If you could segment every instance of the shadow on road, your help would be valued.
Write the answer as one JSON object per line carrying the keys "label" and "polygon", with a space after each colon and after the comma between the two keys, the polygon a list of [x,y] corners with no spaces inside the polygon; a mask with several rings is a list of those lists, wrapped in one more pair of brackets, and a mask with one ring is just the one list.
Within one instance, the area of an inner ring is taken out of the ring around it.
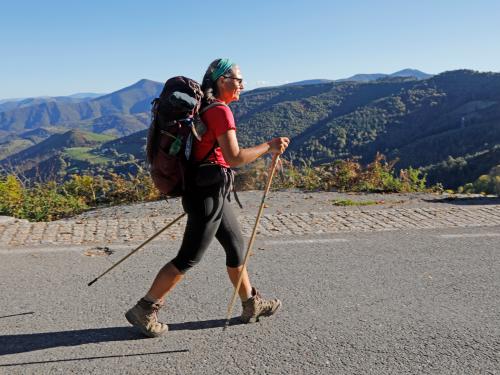
{"label": "shadow on road", "polygon": [[441,203],[459,205],[496,205],[500,204],[500,197],[445,197],[447,198],[435,199],[424,199],[424,201],[434,203]]}
{"label": "shadow on road", "polygon": [[[224,319],[214,319],[216,320],[195,321],[191,322],[175,323],[168,323],[169,331],[184,330],[197,330],[215,328],[223,328],[225,324],[226,320]],[[231,326],[243,324],[238,318],[230,318],[229,325]]]}
{"label": "shadow on road", "polygon": [[26,315],[32,315],[36,313],[32,312],[23,312],[25,313],[20,313],[8,315],[0,316],[0,319],[12,317],[14,317]]}
{"label": "shadow on road", "polygon": [[[0,335],[0,355],[13,354],[40,350],[64,346],[74,346],[92,343],[147,339],[132,327],[117,327],[101,328],[67,331],[28,334],[10,335]],[[214,320],[198,321],[168,324],[170,331],[195,330],[224,327],[225,321],[223,318]],[[229,323],[230,326],[242,324],[238,318],[232,318]]]}
{"label": "shadow on road", "polygon": [[102,328],[79,330],[28,334],[10,335],[0,335],[0,355],[12,354],[46,349],[63,346],[75,346],[84,344],[115,341],[134,340],[146,338],[142,336],[131,327],[110,327],[108,328]]}
{"label": "shadow on road", "polygon": [[0,367],[8,367],[28,365],[44,364],[53,363],[67,362],[78,361],[85,361],[99,359],[115,358],[119,358],[139,356],[154,355],[166,354],[185,353],[190,351],[186,349],[176,350],[156,352],[139,353],[131,354],[112,355],[106,356],[83,357],[79,358],[71,358],[55,360],[25,362],[15,363],[0,364]]}

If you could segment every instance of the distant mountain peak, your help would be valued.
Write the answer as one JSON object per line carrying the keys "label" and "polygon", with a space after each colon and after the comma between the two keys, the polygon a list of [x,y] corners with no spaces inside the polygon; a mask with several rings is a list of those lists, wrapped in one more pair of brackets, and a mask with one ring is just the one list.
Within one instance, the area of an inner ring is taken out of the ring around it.
{"label": "distant mountain peak", "polygon": [[146,79],[142,79],[132,84],[118,90],[91,100],[94,102],[105,103],[109,105],[115,105],[119,102],[123,103],[117,106],[120,107],[126,102],[130,105],[137,99],[137,95],[143,96],[143,101],[148,104],[148,109],[152,97],[159,95],[163,86],[162,83]]}
{"label": "distant mountain peak", "polygon": [[426,73],[416,69],[406,68],[390,74],[381,73],[361,74],[357,74],[347,78],[343,79],[335,80],[338,82],[346,81],[367,82],[374,81],[380,79],[391,77],[413,77],[417,79],[426,79],[432,77],[433,75]]}
{"label": "distant mountain peak", "polygon": [[416,69],[407,68],[393,73],[388,76],[395,77],[414,77],[418,79],[423,79],[430,78],[432,75],[421,71]]}
{"label": "distant mountain peak", "polygon": [[137,89],[149,89],[153,88],[156,89],[161,86],[163,86],[163,84],[159,82],[147,79],[140,79],[140,80],[136,82],[117,91],[113,92],[107,95],[114,95],[114,94],[132,90]]}
{"label": "distant mountain peak", "polygon": [[146,79],[142,78],[144,79],[141,79],[135,83],[129,86],[129,88],[134,87],[141,87],[153,85],[157,85],[159,83],[157,82],[152,80]]}

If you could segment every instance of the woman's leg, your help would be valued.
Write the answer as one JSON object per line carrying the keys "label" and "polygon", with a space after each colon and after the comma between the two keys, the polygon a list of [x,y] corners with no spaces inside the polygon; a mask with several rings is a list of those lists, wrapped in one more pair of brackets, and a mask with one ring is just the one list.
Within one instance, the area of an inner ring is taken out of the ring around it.
{"label": "woman's leg", "polygon": [[238,294],[242,302],[246,301],[252,297],[252,288],[248,274],[247,269],[243,269],[243,265],[238,267],[227,267],[227,272],[230,280],[235,288],[236,288],[240,274],[243,270],[242,280]]}
{"label": "woman's leg", "polygon": [[182,279],[185,272],[199,261],[218,229],[222,215],[222,201],[216,193],[215,195],[188,197],[183,198],[183,207],[188,214],[188,218],[181,247],[176,257],[159,271],[147,295],[125,314],[127,320],[145,335],[151,337],[159,336],[168,330],[168,326],[158,321],[157,312],[162,306],[165,295]]}
{"label": "woman's leg", "polygon": [[244,255],[244,242],[240,227],[229,203],[226,201],[224,205],[222,218],[216,237],[223,247],[226,253],[226,264],[229,277],[234,286],[236,287],[241,273],[242,273],[242,281],[238,293],[242,303],[243,312],[239,318],[246,323],[259,321],[260,317],[273,315],[281,306],[281,301],[277,299],[273,299],[269,300],[263,299],[259,292],[251,285],[248,274],[247,269],[243,267]]}
{"label": "woman's leg", "polygon": [[242,301],[245,301],[252,296],[252,288],[247,270],[243,269],[244,251],[244,241],[238,221],[228,201],[226,199],[222,211],[222,216],[220,225],[216,234],[217,239],[223,247],[226,253],[226,260],[227,272],[230,280],[236,288],[241,271],[243,272],[242,281],[238,293]]}
{"label": "woman's leg", "polygon": [[199,262],[215,235],[221,222],[221,214],[223,202],[217,191],[212,194],[204,196],[186,196],[183,200],[183,204],[184,208],[188,214],[188,217],[182,243],[177,256],[168,263],[160,270],[155,279],[146,296],[149,300],[163,300],[167,293],[174,288],[176,284],[182,280],[185,273]]}
{"label": "woman's leg", "polygon": [[167,293],[174,288],[176,284],[182,280],[184,276],[184,274],[178,270],[172,262],[169,262],[160,270],[155,279],[147,294],[146,293],[146,298],[152,302],[157,301],[162,301]]}

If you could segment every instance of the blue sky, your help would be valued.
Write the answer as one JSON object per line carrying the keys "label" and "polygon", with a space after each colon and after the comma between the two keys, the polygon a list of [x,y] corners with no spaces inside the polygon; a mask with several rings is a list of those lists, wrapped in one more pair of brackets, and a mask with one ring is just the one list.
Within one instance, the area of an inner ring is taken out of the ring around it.
{"label": "blue sky", "polygon": [[414,68],[430,73],[463,68],[485,71],[500,71],[500,0],[482,0],[359,1],[311,0],[240,0],[211,2],[190,0],[173,1],[83,0],[34,0],[15,1],[3,0],[0,6],[2,17],[0,24],[0,99],[47,95],[67,95],[79,92],[105,93],[117,90],[144,78],[163,82],[173,75],[184,75],[200,80],[208,64],[217,57],[229,57],[240,65],[248,88],[316,78],[334,79],[343,78],[359,73],[390,73],[405,68]]}

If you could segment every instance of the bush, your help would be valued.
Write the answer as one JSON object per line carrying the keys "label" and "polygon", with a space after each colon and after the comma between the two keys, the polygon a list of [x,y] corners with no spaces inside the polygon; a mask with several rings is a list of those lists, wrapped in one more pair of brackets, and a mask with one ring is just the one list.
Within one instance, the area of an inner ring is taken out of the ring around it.
{"label": "bush", "polygon": [[[138,174],[125,176],[111,173],[104,176],[88,176],[72,175],[65,183],[48,182],[25,187],[16,176],[10,175],[0,180],[0,213],[36,221],[55,220],[77,214],[100,205],[113,205],[125,203],[152,201],[161,198],[160,194],[154,186],[151,178],[145,170],[139,169]],[[317,190],[326,191],[330,190],[366,192],[408,192],[425,190],[425,177],[416,169],[401,170],[397,178],[394,174],[395,161],[387,162],[383,155],[377,154],[375,161],[363,167],[357,160],[344,160],[318,166],[312,166],[305,163],[299,168],[284,159],[273,180],[272,189],[283,189],[294,188],[309,191]],[[269,160],[262,159],[239,170],[235,182],[237,190],[263,189],[269,173]],[[489,178],[480,179],[481,184],[489,187],[491,183]],[[500,184],[500,176],[495,180],[498,188]]]}
{"label": "bush", "polygon": [[74,175],[70,177],[70,180],[63,184],[62,189],[67,195],[80,197],[84,200],[86,204],[93,205],[97,204],[97,197],[100,193],[102,194],[104,184],[103,180],[95,177],[87,176]]}
{"label": "bush", "polygon": [[0,181],[0,214],[10,214],[16,216],[19,210],[23,200],[23,194],[24,192],[23,187],[19,180],[13,175],[8,175],[7,177]]}
{"label": "bush", "polygon": [[149,174],[141,172],[135,176],[129,176],[127,178],[114,174],[111,175],[111,181],[109,181],[109,187],[107,191],[106,200],[108,203],[115,204],[134,202],[150,201],[160,199],[160,193],[156,189]]}
{"label": "bush", "polygon": [[[374,161],[366,166],[362,166],[357,160],[341,160],[315,167],[308,165],[299,168],[284,160],[282,162],[284,168],[278,170],[277,174],[273,181],[273,189],[297,188],[310,191],[314,190],[331,191],[329,190],[366,192],[409,192],[424,191],[426,187],[426,175],[421,176],[421,172],[417,169],[410,168],[400,171],[399,177],[395,177],[394,172],[395,161],[387,162],[383,155],[377,154]],[[264,186],[268,173],[266,164],[262,161],[237,171],[236,186],[238,190],[259,189]]]}
{"label": "bush", "polygon": [[500,195],[500,165],[492,168],[488,175],[481,175],[477,180],[472,183],[468,183],[458,189],[459,192],[468,193],[491,194]]}
{"label": "bush", "polygon": [[48,221],[55,220],[83,212],[89,208],[82,197],[68,195],[59,192],[57,186],[53,183],[49,183],[45,185],[38,185],[31,189],[25,191],[19,217],[34,221]]}
{"label": "bush", "polygon": [[133,202],[149,201],[159,199],[160,195],[154,186],[150,177],[147,173],[141,171],[138,175],[127,178],[114,174],[109,175],[107,179],[101,177],[72,175],[69,180],[61,184],[54,182],[39,183],[27,188],[12,174],[0,180],[0,214],[36,221],[51,221],[74,215],[103,204],[110,205]]}
{"label": "bush", "polygon": [[49,220],[54,220],[81,212],[88,208],[83,198],[69,195],[59,192],[58,185],[54,182],[43,184],[37,184],[30,188],[25,188],[15,176],[10,175],[0,181],[0,213],[3,214],[36,221]]}

